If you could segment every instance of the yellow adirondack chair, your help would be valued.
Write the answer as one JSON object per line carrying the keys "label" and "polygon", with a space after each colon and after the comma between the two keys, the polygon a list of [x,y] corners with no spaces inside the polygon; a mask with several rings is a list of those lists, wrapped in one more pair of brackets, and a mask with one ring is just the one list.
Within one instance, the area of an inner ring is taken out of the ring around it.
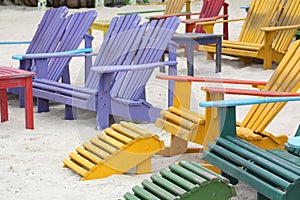
{"label": "yellow adirondack chair", "polygon": [[[215,23],[233,22],[243,20],[245,20],[241,32],[237,41],[223,41],[222,46],[222,54],[239,57],[245,64],[249,63],[249,58],[262,59],[264,63],[264,69],[272,69],[272,62],[280,62],[287,50],[297,30],[300,26],[300,0],[288,0],[284,1],[280,0],[252,0],[246,19],[235,19],[222,21],[197,23],[197,25],[202,25],[206,33],[213,33],[213,27]],[[208,52],[208,58],[212,57],[215,52],[215,47],[206,45],[199,48]]]}
{"label": "yellow adirondack chair", "polygon": [[[199,78],[195,77],[158,76],[158,78],[166,80],[174,80],[175,82],[173,106],[166,111],[161,112],[161,118],[157,119],[156,125],[161,128],[172,134],[171,146],[160,153],[163,155],[171,155],[185,153],[187,145],[186,141],[191,141],[205,146],[209,142],[213,142],[215,138],[219,136],[220,129],[216,109],[206,109],[205,116],[189,110],[190,102],[189,98],[191,89],[191,82],[215,82],[235,84],[249,84],[261,89],[260,91],[256,90],[228,89],[224,88],[201,88],[206,91],[206,101],[223,99],[224,94],[234,94],[268,96],[300,96],[297,92],[300,87],[300,40],[297,40],[291,47],[271,77],[268,82],[250,81],[227,79]],[[237,123],[237,134],[238,136],[259,147],[265,149],[283,148],[283,145],[288,139],[286,135],[275,136],[270,133],[263,131],[280,111],[286,103],[267,103],[269,104],[254,105],[241,123]]]}

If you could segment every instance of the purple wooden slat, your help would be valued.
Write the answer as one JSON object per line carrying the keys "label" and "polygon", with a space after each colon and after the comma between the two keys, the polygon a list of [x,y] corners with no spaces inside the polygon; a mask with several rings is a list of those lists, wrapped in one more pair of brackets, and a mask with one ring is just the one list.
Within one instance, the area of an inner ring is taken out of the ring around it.
{"label": "purple wooden slat", "polygon": [[97,94],[97,90],[95,90],[87,88],[82,88],[70,85],[71,84],[66,84],[53,81],[45,79],[38,79],[34,81],[34,83],[38,83],[47,85],[51,86],[60,87],[66,89],[75,91],[84,93],[88,94],[95,95]]}
{"label": "purple wooden slat", "polygon": [[[107,50],[107,45],[113,46],[118,42],[113,40],[111,43],[111,37],[112,37],[118,33],[126,32],[127,31],[133,27],[137,26],[140,20],[140,17],[136,15],[130,16],[132,15],[127,15],[129,16],[123,16],[118,19],[117,23],[114,27],[116,28],[113,30],[111,35],[106,34],[106,36],[105,43],[102,44],[99,51],[99,58],[98,55],[95,61],[95,65],[105,65],[105,61],[106,63],[110,63],[106,61],[109,60],[106,56],[108,55],[100,54],[100,52],[108,51]],[[132,25],[127,25],[130,24]]]}
{"label": "purple wooden slat", "polygon": [[[69,23],[67,29],[66,29],[64,34],[56,51],[63,51],[74,50],[78,48],[84,38],[85,34],[93,22],[97,15],[95,11],[87,11],[89,12],[80,13],[76,13],[74,14],[72,19]],[[49,63],[49,69],[52,71],[49,71],[49,78],[52,80],[58,81],[62,74],[65,67],[70,61],[71,58],[66,57],[68,58],[59,58],[52,59],[52,67]],[[60,66],[59,68],[57,67]]]}
{"label": "purple wooden slat", "polygon": [[[116,63],[119,64],[124,64],[126,65],[131,64],[136,55],[137,49],[138,51],[140,47],[139,46],[141,42],[146,29],[148,24],[146,23],[144,23],[141,27],[136,30],[133,38],[136,40],[132,40],[131,46],[128,45],[129,49],[126,51],[129,52],[124,63]],[[118,79],[114,84],[111,90],[111,93],[112,97],[116,97],[119,90],[119,88],[123,85],[123,81],[124,79],[127,74],[127,72],[120,72],[122,73],[118,73],[116,78]]]}
{"label": "purple wooden slat", "polygon": [[[161,20],[157,23],[155,20],[150,26],[151,28],[148,29],[147,34],[144,39],[140,49],[139,55],[137,57],[139,63],[145,63],[158,62],[164,52],[165,49],[169,43],[165,43],[172,37],[174,31],[171,30],[172,26],[174,26],[173,29],[174,30],[178,27],[179,23],[176,17],[172,18],[167,18],[165,21]],[[118,94],[118,97],[126,99],[138,100],[146,83],[147,83],[151,75],[153,70],[142,70],[144,71],[127,72],[126,76],[126,80],[123,80],[123,85],[122,85]],[[147,39],[145,38],[150,37]]]}
{"label": "purple wooden slat", "polygon": [[73,96],[69,96],[60,94],[52,93],[46,90],[40,89],[37,89],[33,90],[33,95],[45,98],[51,101],[60,102],[62,102],[67,105],[76,105],[76,107],[84,109],[87,109],[92,111],[96,111],[95,103],[95,96],[89,95],[90,98],[84,99],[74,98]]}
{"label": "purple wooden slat", "polygon": [[[39,38],[42,37],[44,37],[45,32],[49,26],[50,23],[57,23],[57,20],[62,19],[66,16],[68,12],[68,8],[66,7],[59,7],[61,8],[54,9],[50,9],[46,10],[44,15],[31,41],[32,41],[26,52],[27,53],[40,53],[36,51],[37,45],[39,45],[39,42],[41,42]],[[54,29],[56,28],[54,27],[53,27]],[[53,20],[48,20],[51,19]]]}
{"label": "purple wooden slat", "polygon": [[[120,47],[121,43],[126,44],[126,39],[130,39],[131,40],[135,38],[133,37],[126,37],[127,31],[133,27],[136,27],[140,20],[140,16],[136,15],[131,15],[133,16],[127,15],[129,16],[124,16],[117,18],[118,17],[113,18],[112,23],[109,28],[109,31],[106,35],[105,39],[100,48],[98,54],[98,56],[96,57],[94,65],[98,66],[102,65],[103,66],[111,64],[113,64],[112,60],[114,60],[117,56],[118,58],[116,50],[121,50],[123,54],[124,50]],[[93,88],[98,88],[99,83],[98,79],[99,75],[92,72],[91,71],[86,82],[86,87]],[[121,34],[124,34],[124,36],[115,36],[117,30],[121,31]],[[111,52],[111,49],[115,49],[113,50]],[[122,38],[123,39],[118,39],[118,38]]]}
{"label": "purple wooden slat", "polygon": [[[45,19],[45,23],[39,25],[41,28],[41,32],[37,32],[37,36],[33,42],[33,46],[34,52],[31,53],[44,53],[52,51],[56,48],[57,44],[57,42],[52,41],[56,36],[58,30],[65,19],[59,12],[57,16],[52,16],[50,12],[50,15]],[[56,37],[60,38],[60,34]]]}

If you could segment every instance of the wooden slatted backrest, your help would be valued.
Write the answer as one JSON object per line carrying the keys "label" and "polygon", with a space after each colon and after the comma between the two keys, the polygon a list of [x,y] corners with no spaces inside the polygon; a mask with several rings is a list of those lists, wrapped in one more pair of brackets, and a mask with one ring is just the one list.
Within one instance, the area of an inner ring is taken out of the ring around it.
{"label": "wooden slatted backrest", "polygon": [[[148,29],[141,41],[135,54],[136,55],[132,55],[133,60],[130,64],[138,64],[155,63],[159,61],[171,39],[180,22],[179,18],[175,17],[170,17],[159,21],[155,20],[151,21]],[[124,73],[119,73],[117,78],[117,82],[113,86],[111,94],[112,96],[128,100],[136,100],[140,99],[141,95],[144,91],[145,86],[149,79],[153,71],[151,68],[150,70],[146,70],[132,71]],[[129,64],[128,60],[125,64]]]}
{"label": "wooden slatted backrest", "polygon": [[252,0],[244,23],[240,34],[238,40],[238,42],[244,42],[258,44],[262,44],[263,42],[264,35],[263,31],[259,30],[263,27],[266,27],[275,26],[277,23],[281,13],[284,3],[285,0]]}
{"label": "wooden slatted backrest", "polygon": [[[139,25],[140,17],[136,15],[127,15],[119,18],[115,18],[112,23],[117,20],[116,27],[121,27],[120,29],[116,29],[115,34],[111,34],[109,30],[108,33],[112,35],[106,38],[101,46],[97,57],[93,66],[122,65],[140,64],[149,63],[155,63],[159,61],[172,37],[180,22],[179,18],[173,17],[157,21],[155,20]],[[117,97],[129,100],[134,100],[138,99],[145,85],[149,79],[152,73],[152,70],[139,70],[141,71],[116,73],[114,82],[111,90],[111,94],[113,97]],[[98,89],[99,79],[96,73],[91,72],[88,77],[86,84],[86,87],[94,89]],[[135,19],[131,20],[131,27],[130,27],[125,23],[130,17]],[[126,30],[123,27],[127,25]],[[129,34],[132,37],[128,37]]]}
{"label": "wooden slatted backrest", "polygon": [[[290,48],[269,80],[267,84],[263,90],[269,91],[288,92],[293,92],[293,93],[297,92],[300,87],[300,40],[294,42]],[[262,132],[277,114],[283,107],[287,103],[272,103],[257,105],[252,106],[249,112],[246,116],[242,123],[242,126],[247,127],[257,132]]]}
{"label": "wooden slatted backrest", "polygon": [[41,53],[53,52],[57,46],[58,42],[57,37],[60,38],[63,32],[60,32],[60,27],[63,23],[68,12],[68,8],[63,6],[58,8],[50,9],[46,10],[41,21],[38,26],[37,30],[36,31],[26,52],[26,54]]}
{"label": "wooden slatted backrest", "polygon": [[[82,42],[86,33],[89,29],[93,22],[97,16],[97,12],[93,10],[83,12],[78,12],[68,16],[65,20],[64,24],[61,27],[61,32],[64,32],[59,39],[59,43],[55,51],[58,52],[73,50],[76,50]],[[52,58],[48,60],[48,78],[51,80],[58,81],[62,75],[65,67],[70,63],[71,57],[65,58]]]}
{"label": "wooden slatted backrest", "polygon": [[[225,2],[224,0],[203,0],[203,5],[200,12],[199,19],[204,18],[206,18],[218,16]],[[203,26],[197,26],[195,30],[195,33],[205,33],[202,27]]]}
{"label": "wooden slatted backrest", "polygon": [[[278,21],[278,26],[299,25],[300,23],[300,1],[298,0],[287,0],[285,4],[284,8],[281,13],[280,17]],[[290,44],[296,33],[297,29],[293,29],[287,30],[278,31],[278,32],[273,42],[272,47],[276,52],[285,53],[290,45]]]}
{"label": "wooden slatted backrest", "polygon": [[[117,64],[121,64],[120,58],[118,63],[116,59],[121,57],[121,56],[130,45],[126,43],[130,41],[132,42],[136,39],[133,37],[128,37],[128,35],[132,34],[133,28],[138,27],[141,17],[135,14],[126,15],[119,17],[114,17],[110,23],[110,25],[99,50],[97,56],[93,65],[96,66],[105,66]],[[99,74],[92,71],[90,71],[85,84],[85,88],[97,89],[99,84]]]}
{"label": "wooden slatted backrest", "polygon": [[168,0],[166,4],[166,9],[165,7],[164,15],[177,14],[181,12],[185,4],[185,0]]}

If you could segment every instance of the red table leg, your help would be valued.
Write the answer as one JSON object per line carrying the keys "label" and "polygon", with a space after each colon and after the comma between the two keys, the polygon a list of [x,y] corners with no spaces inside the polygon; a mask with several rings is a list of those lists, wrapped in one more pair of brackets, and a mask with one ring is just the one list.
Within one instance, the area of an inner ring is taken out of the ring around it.
{"label": "red table leg", "polygon": [[32,87],[32,77],[28,77],[26,78],[25,93],[25,112],[26,128],[29,129],[34,129],[33,109],[33,104]]}
{"label": "red table leg", "polygon": [[7,95],[6,88],[2,88],[1,90],[0,88],[0,105],[1,103],[0,107],[1,117],[1,122],[9,121],[8,120],[8,104]]}

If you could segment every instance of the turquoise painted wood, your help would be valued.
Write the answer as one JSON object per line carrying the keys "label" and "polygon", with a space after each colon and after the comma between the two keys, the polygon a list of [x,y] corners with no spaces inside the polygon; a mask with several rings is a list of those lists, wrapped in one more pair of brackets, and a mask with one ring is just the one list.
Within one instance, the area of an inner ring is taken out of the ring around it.
{"label": "turquoise painted wood", "polygon": [[219,115],[221,133],[219,138],[217,138],[216,143],[209,143],[209,151],[205,151],[203,155],[203,159],[220,169],[227,174],[227,176],[240,180],[256,189],[258,192],[257,199],[270,199],[275,200],[279,199],[290,200],[295,200],[299,198],[300,192],[300,157],[291,154],[280,149],[264,150],[236,137],[236,130],[235,126],[236,122],[236,106],[263,103],[290,101],[300,101],[300,97],[287,97],[285,98],[260,98],[241,100],[230,100],[214,102],[206,102],[200,103],[200,106],[205,107],[217,107]]}
{"label": "turquoise painted wood", "polygon": [[127,200],[137,200],[135,199],[144,200],[152,199],[163,200],[173,200],[177,199],[188,200],[208,200],[206,199],[215,200],[225,200],[230,198],[236,195],[235,189],[232,186],[227,179],[209,170],[194,162],[181,161],[177,164],[173,164],[164,169],[161,170],[158,174],[154,174],[150,177],[152,181],[148,180],[142,181],[141,186],[134,186],[132,190],[133,193],[128,192],[123,196]]}
{"label": "turquoise painted wood", "polygon": [[[257,104],[270,103],[279,102],[296,101],[300,101],[300,97],[296,96],[294,97],[281,97],[263,98],[253,98],[238,100],[225,100],[219,101],[201,102],[200,101],[199,106],[204,107],[228,107],[235,106],[250,105]],[[300,95],[296,93],[295,95]]]}
{"label": "turquoise painted wood", "polygon": [[154,20],[149,23],[138,24],[141,19],[139,15],[134,14],[113,18],[107,33],[96,57],[93,66],[89,72],[84,87],[78,87],[46,80],[39,80],[33,83],[33,94],[38,97],[66,104],[69,109],[66,109],[65,116],[66,119],[76,119],[75,108],[79,108],[96,111],[96,125],[97,129],[105,128],[109,126],[109,116],[113,115],[125,117],[133,120],[137,120],[154,122],[159,115],[160,109],[153,106],[146,100],[145,87],[152,73],[154,68],[169,65],[171,73],[176,73],[176,66],[177,62],[171,61],[163,62],[159,62],[162,55],[169,44],[174,33],[178,26],[180,21],[177,17],[173,17],[161,20]]}
{"label": "turquoise painted wood", "polygon": [[296,36],[296,40],[300,39],[300,29],[298,29],[295,36]]}
{"label": "turquoise painted wood", "polygon": [[298,127],[298,128],[296,132],[296,133],[293,138],[289,138],[288,143],[289,144],[285,146],[285,149],[289,152],[295,155],[300,157],[300,138],[299,140],[300,136],[300,123]]}

